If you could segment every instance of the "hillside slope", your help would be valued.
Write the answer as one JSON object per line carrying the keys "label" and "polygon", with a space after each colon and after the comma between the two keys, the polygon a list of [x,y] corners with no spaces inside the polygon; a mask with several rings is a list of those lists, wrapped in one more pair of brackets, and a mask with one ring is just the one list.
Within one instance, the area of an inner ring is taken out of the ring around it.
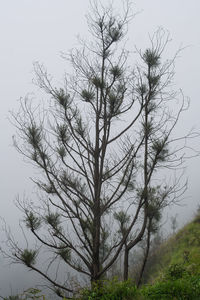
{"label": "hillside slope", "polygon": [[178,264],[183,265],[189,271],[193,274],[200,274],[200,212],[194,219],[194,220],[182,228],[178,233],[174,235],[166,241],[150,256],[145,276],[145,281],[149,283],[153,283],[157,279],[162,277],[162,274],[166,272],[170,265]]}

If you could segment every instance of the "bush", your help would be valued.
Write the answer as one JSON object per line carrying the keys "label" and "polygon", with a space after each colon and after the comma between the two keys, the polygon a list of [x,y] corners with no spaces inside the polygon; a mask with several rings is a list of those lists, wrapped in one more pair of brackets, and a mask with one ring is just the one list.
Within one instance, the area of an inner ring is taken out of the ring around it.
{"label": "bush", "polygon": [[170,280],[174,280],[182,278],[183,276],[187,274],[187,272],[184,266],[180,264],[174,264],[170,265],[167,271],[166,270],[166,274],[165,277]]}
{"label": "bush", "polygon": [[153,285],[154,286],[149,286],[142,289],[142,293],[146,298],[144,299],[163,300],[175,299],[178,300],[196,300],[200,299],[200,278],[199,276],[197,277],[185,278],[174,280],[168,280],[163,282],[159,282]]}
{"label": "bush", "polygon": [[132,284],[130,280],[123,282],[118,281],[117,279],[112,279],[114,280],[106,281],[102,282],[102,286],[98,287],[97,285],[93,285],[92,289],[85,289],[81,292],[80,297],[81,300],[130,300],[135,299],[135,298],[137,294],[137,289],[135,285]]}
{"label": "bush", "polygon": [[182,265],[178,264],[173,265],[169,266],[168,270],[167,270],[163,280],[156,283],[152,286],[148,286],[141,288],[141,292],[145,298],[145,299],[162,300],[174,299],[179,300],[196,300],[200,299],[200,275],[191,275]]}

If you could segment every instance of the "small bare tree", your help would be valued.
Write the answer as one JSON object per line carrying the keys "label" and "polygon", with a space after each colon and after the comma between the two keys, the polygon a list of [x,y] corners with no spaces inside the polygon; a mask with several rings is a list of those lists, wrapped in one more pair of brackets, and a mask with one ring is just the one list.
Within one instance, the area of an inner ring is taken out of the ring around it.
{"label": "small bare tree", "polygon": [[[148,257],[152,227],[152,223],[156,218],[156,210],[158,215],[163,208],[179,200],[185,191],[187,183],[181,183],[181,172],[177,177],[177,170],[182,168],[186,157],[184,151],[187,147],[187,140],[197,134],[191,131],[183,137],[175,138],[173,132],[182,112],[188,108],[188,101],[185,101],[184,97],[180,91],[182,99],[177,111],[173,110],[170,101],[177,99],[178,93],[171,90],[171,86],[174,74],[174,63],[179,50],[173,59],[165,62],[161,64],[161,58],[166,47],[169,41],[169,37],[161,28],[151,37],[151,47],[144,52],[138,51],[141,61],[136,67],[134,74],[137,79],[137,83],[135,86],[135,95],[139,102],[143,107],[139,118],[140,126],[140,141],[142,141],[139,151],[140,157],[138,166],[136,179],[137,183],[134,189],[134,200],[139,206],[142,202],[143,221],[138,234],[129,234],[124,245],[124,280],[128,279],[129,262],[128,264],[130,250],[137,245],[142,238],[146,229],[148,232],[146,259],[144,261],[144,268]],[[123,210],[123,220],[118,218],[117,219],[122,237],[125,236],[129,224],[130,216]],[[174,175],[174,179],[170,181],[168,176],[171,170]],[[154,216],[148,215],[154,205]]]}
{"label": "small bare tree", "polygon": [[21,202],[20,206],[25,215],[24,222],[41,245],[50,251],[53,257],[45,272],[36,262],[40,247],[35,250],[28,248],[22,249],[10,238],[9,243],[12,250],[11,255],[15,262],[22,262],[30,269],[37,272],[45,278],[60,297],[74,292],[69,283],[53,279],[49,272],[50,266],[62,260],[66,265],[68,272],[76,272],[90,278],[91,282],[98,282],[116,260],[121,252],[124,251],[124,279],[128,278],[128,253],[142,238],[145,231],[150,225],[149,211],[152,204],[150,193],[156,181],[160,181],[158,192],[162,200],[174,201],[182,191],[179,178],[169,184],[157,173],[160,167],[176,167],[184,160],[184,156],[177,156],[182,146],[170,151],[172,143],[178,141],[170,137],[181,114],[186,109],[184,97],[175,115],[170,109],[170,101],[176,99],[177,95],[169,90],[173,77],[174,59],[162,63],[161,58],[169,39],[160,29],[151,40],[151,47],[143,52],[138,51],[140,62],[131,69],[128,53],[125,49],[120,50],[120,43],[126,34],[129,17],[129,3],[124,1],[124,13],[122,17],[114,15],[112,6],[106,8],[94,6],[92,14],[88,18],[89,29],[95,42],[82,42],[82,49],[73,50],[68,57],[74,70],[73,76],[67,77],[62,88],[55,88],[43,65],[35,64],[37,83],[51,98],[50,106],[42,111],[34,106],[28,98],[21,101],[21,108],[18,114],[13,114],[19,135],[15,142],[18,151],[37,166],[42,173],[42,177],[34,180],[43,195],[40,199],[40,206]]}
{"label": "small bare tree", "polygon": [[170,219],[171,223],[172,234],[174,235],[177,229],[178,224],[177,219],[177,213],[176,215],[171,217]]}

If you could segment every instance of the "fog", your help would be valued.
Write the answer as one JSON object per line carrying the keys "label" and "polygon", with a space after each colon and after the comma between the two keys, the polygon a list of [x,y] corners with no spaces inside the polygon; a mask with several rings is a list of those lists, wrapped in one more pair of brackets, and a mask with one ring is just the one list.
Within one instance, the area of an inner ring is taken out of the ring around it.
{"label": "fog", "polygon": [[[18,222],[22,216],[14,203],[17,196],[35,197],[34,189],[30,177],[36,174],[35,169],[24,161],[23,157],[18,154],[13,146],[12,137],[15,133],[15,128],[9,120],[9,111],[16,111],[19,107],[19,99],[28,94],[35,95],[42,100],[47,100],[33,83],[33,62],[38,61],[44,64],[57,83],[61,84],[64,72],[70,71],[66,61],[62,59],[60,53],[78,46],[77,35],[88,38],[87,23],[85,17],[89,7],[89,0],[75,0],[71,1],[63,0],[9,0],[5,1],[1,0],[0,21],[0,37],[1,41],[0,52],[0,134],[1,138],[0,155],[0,172],[1,210],[0,215],[12,229],[17,239],[23,238],[19,232]],[[153,0],[135,0],[133,4],[133,11],[138,12],[130,24],[128,34],[127,46],[130,51],[134,51],[134,46],[143,49],[148,46],[149,39],[148,34],[152,34],[160,26],[169,31],[172,39],[168,53],[170,59],[179,47],[184,48],[177,59],[176,66],[175,87],[183,90],[184,95],[189,96],[191,100],[190,108],[181,120],[177,128],[177,133],[183,136],[190,127],[200,128],[200,120],[199,116],[200,106],[200,86],[199,82],[200,66],[200,22],[199,18],[200,4],[199,0],[171,0],[167,1]],[[189,185],[181,206],[171,208],[165,215],[166,223],[172,215],[178,214],[179,227],[191,219],[199,203],[199,186],[200,170],[199,165],[200,157],[188,160],[186,174]],[[10,265],[0,256],[0,295],[15,294],[41,281],[38,277],[21,266]],[[121,0],[113,0],[114,6],[119,9]],[[191,146],[199,150],[198,141],[192,142]],[[169,232],[169,225],[165,230]]]}

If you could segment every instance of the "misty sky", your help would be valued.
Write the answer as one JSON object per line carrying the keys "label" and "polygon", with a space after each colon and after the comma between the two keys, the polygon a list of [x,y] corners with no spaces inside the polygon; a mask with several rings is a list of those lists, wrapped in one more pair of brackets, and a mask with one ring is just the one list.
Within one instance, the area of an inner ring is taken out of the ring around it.
{"label": "misty sky", "polygon": [[[0,214],[15,231],[16,236],[18,236],[17,225],[21,215],[14,205],[14,201],[17,195],[22,196],[26,193],[30,198],[33,193],[32,184],[29,178],[36,172],[30,164],[25,164],[22,158],[12,146],[12,135],[15,134],[15,129],[9,121],[9,111],[17,111],[19,104],[19,98],[32,93],[43,100],[47,100],[31,82],[34,77],[33,68],[33,62],[38,61],[44,64],[60,87],[64,72],[68,72],[69,68],[66,61],[61,58],[60,53],[78,46],[77,35],[88,38],[87,25],[85,17],[89,7],[89,0],[83,0],[0,0],[0,135],[1,139],[0,154],[0,174],[1,208]],[[166,1],[156,0],[135,0],[133,4],[133,12],[139,12],[130,24],[127,43],[129,50],[133,51],[136,44],[138,48],[143,49],[148,46],[148,33],[152,34],[160,26],[169,31],[172,39],[168,53],[170,59],[179,47],[185,47],[177,60],[175,82],[177,89],[182,88],[185,95],[190,97],[191,101],[190,109],[181,120],[177,131],[184,135],[187,129],[193,127],[200,128],[200,21],[199,17],[200,1],[196,0],[170,0]],[[200,157],[189,161],[186,174],[189,181],[189,187],[184,200],[185,206],[171,209],[170,213],[174,215],[178,213],[179,223],[183,224],[192,217],[199,202]],[[27,274],[25,268],[3,267],[4,263],[0,257],[0,295],[4,294],[12,288],[14,293],[17,285],[22,289],[31,286],[32,277],[24,279],[23,274]],[[113,0],[114,6],[119,9],[121,0]],[[193,146],[200,149],[197,142]]]}

